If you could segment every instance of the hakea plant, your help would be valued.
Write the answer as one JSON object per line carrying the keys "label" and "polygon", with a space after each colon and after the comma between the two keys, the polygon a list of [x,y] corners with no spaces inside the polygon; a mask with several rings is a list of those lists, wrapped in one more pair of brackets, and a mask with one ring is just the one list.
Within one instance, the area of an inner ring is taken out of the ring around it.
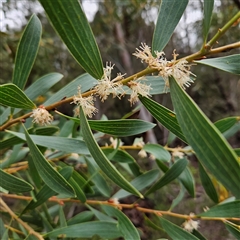
{"label": "hakea plant", "polygon": [[[47,1],[39,0],[54,27],[76,60],[87,73],[81,76],[48,99],[43,105],[37,107],[33,101],[37,96],[46,92],[45,83],[51,80],[48,89],[63,77],[59,74],[50,74],[41,78],[42,84],[37,81],[24,92],[24,88],[37,54],[41,36],[41,24],[36,15],[32,16],[22,35],[18,48],[15,64],[12,83],[1,85],[0,90],[1,105],[6,107],[1,114],[1,126],[4,136],[1,146],[3,153],[0,172],[0,200],[1,210],[5,217],[0,222],[2,229],[0,234],[6,238],[51,239],[59,236],[67,239],[92,238],[96,236],[102,239],[141,239],[141,232],[121,210],[133,209],[144,215],[150,226],[159,229],[159,236],[164,235],[163,231],[173,239],[207,239],[200,234],[201,228],[200,221],[221,221],[233,236],[239,239],[240,203],[239,149],[233,149],[222,134],[230,129],[232,134],[236,133],[236,125],[240,117],[231,117],[220,120],[214,124],[207,118],[185,91],[196,77],[190,70],[191,65],[204,64],[234,74],[240,74],[239,54],[216,58],[204,59],[208,56],[240,47],[239,41],[214,49],[214,45],[232,26],[236,27],[240,17],[239,11],[207,42],[214,1],[204,0],[203,45],[199,51],[186,57],[177,59],[178,55],[174,49],[172,60],[167,60],[163,51],[182,15],[187,5],[187,0],[174,1],[162,0],[151,47],[143,42],[133,55],[147,64],[147,68],[128,77],[120,73],[112,77],[113,64],[108,63],[103,67],[99,51],[90,27],[78,1],[70,0],[62,9],[62,0]],[[156,125],[137,119],[103,120],[90,120],[98,111],[94,104],[97,97],[104,103],[110,95],[120,99],[127,94],[131,106],[140,101],[153,117],[184,143],[185,147],[145,143],[142,137],[136,138],[132,145],[126,145],[121,141],[121,137],[138,135],[146,132]],[[202,185],[212,202],[210,206],[199,212],[188,214],[191,210],[187,208],[183,215],[173,209],[183,201],[186,191],[193,199],[195,195],[195,184],[188,159],[190,155],[195,155],[198,160],[198,169]],[[171,183],[174,179],[179,185],[179,193],[167,210],[139,207],[146,196],[155,198],[162,187]],[[170,92],[175,112],[152,100],[153,90],[159,94]],[[67,203],[85,204],[87,209],[66,221],[64,210]],[[55,110],[60,106],[67,103],[76,105],[73,117],[66,116]],[[58,137],[56,127],[49,125],[54,121],[51,111],[55,111],[65,123],[60,127],[64,130]],[[54,202],[59,212],[60,223],[56,223],[48,202]],[[145,171],[139,165],[142,158],[150,160],[153,170]],[[9,207],[7,203],[10,198],[20,201],[25,200],[16,210]],[[122,199],[135,194],[137,201],[127,204],[122,204]],[[182,225],[178,226],[165,218],[168,216],[182,219]],[[110,189],[106,176],[120,189]],[[140,158],[137,162],[127,150],[136,150],[136,155]],[[39,218],[45,223],[36,228],[29,223],[37,224]],[[27,173],[22,179],[22,174],[13,175],[23,170]],[[115,165],[125,169],[124,176]],[[153,87],[160,83],[165,83],[158,89]],[[26,158],[26,154],[17,155],[22,151],[30,153]],[[21,115],[20,110],[30,111]],[[40,211],[34,210],[41,205]],[[75,125],[80,125],[80,132]],[[99,132],[94,135],[91,130]],[[101,146],[97,143],[101,138]],[[95,204],[102,208],[94,208]],[[30,123],[27,118],[33,118]],[[26,141],[28,148],[23,145]]]}

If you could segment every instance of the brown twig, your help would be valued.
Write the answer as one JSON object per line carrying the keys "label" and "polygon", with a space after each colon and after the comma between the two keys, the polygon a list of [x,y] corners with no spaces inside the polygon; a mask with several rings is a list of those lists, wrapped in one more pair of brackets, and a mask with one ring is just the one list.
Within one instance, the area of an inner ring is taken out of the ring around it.
{"label": "brown twig", "polygon": [[[91,200],[87,200],[86,203],[90,205],[109,205],[117,207],[120,209],[136,209],[141,212],[146,213],[150,213],[155,214],[159,216],[165,215],[183,219],[187,219],[191,218],[194,219],[211,220],[224,221],[228,220],[235,221],[240,221],[240,218],[234,218],[230,217],[225,218],[215,217],[200,217],[196,215],[192,216],[188,215],[175,213],[170,211],[164,211],[151,209],[139,207],[138,204],[125,204],[115,203],[112,201],[107,201]],[[60,204],[70,202],[81,203],[79,200],[75,199],[63,198],[65,199],[59,199],[55,197],[52,197],[47,200],[51,202],[62,203]],[[8,198],[31,201],[33,197],[24,196],[20,196],[13,194],[9,194],[1,193],[0,195],[7,198]]]}
{"label": "brown twig", "polygon": [[42,240],[44,240],[43,236],[37,232],[36,232],[26,223],[19,218],[8,206],[3,200],[0,196],[0,203],[4,209],[8,212],[10,216],[14,219],[20,224],[28,231],[29,235],[34,235],[37,239]]}

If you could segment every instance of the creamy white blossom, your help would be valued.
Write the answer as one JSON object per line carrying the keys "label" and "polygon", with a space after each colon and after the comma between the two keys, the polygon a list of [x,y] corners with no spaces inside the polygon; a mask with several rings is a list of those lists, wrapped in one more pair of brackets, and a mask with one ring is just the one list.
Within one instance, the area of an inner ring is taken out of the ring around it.
{"label": "creamy white blossom", "polygon": [[141,83],[141,79],[139,79],[137,80],[128,82],[128,86],[132,91],[130,95],[130,99],[129,100],[131,104],[132,105],[137,102],[139,101],[138,96],[140,95],[144,97],[148,97],[151,96],[150,93],[151,87],[148,85]]}
{"label": "creamy white blossom", "polygon": [[[81,93],[81,88],[79,85],[78,90],[78,95],[73,97],[73,102],[70,102],[82,107],[83,111],[88,117],[92,118],[93,115],[98,111],[94,106],[94,99],[93,95],[87,96],[88,97],[83,97]],[[76,116],[79,116],[79,107],[76,107],[74,111]]]}
{"label": "creamy white blossom", "polygon": [[[191,232],[195,229],[196,231],[199,227],[199,221],[195,221],[190,218],[191,219],[186,220],[182,225],[185,230],[189,232]],[[190,217],[196,216],[195,215],[194,213],[190,213]]]}
{"label": "creamy white blossom", "polygon": [[53,116],[50,114],[49,113],[44,107],[45,106],[41,106],[35,109],[33,109],[33,111],[31,115],[29,116],[33,118],[33,123],[36,123],[40,125],[45,125],[50,124],[53,120]]}
{"label": "creamy white blossom", "polygon": [[138,147],[143,147],[145,144],[142,137],[140,138],[135,138],[133,144],[133,146]]}
{"label": "creamy white blossom", "polygon": [[184,153],[180,151],[176,150],[177,151],[173,151],[172,154],[173,157],[176,157],[180,158],[180,159],[184,157]]}
{"label": "creamy white blossom", "polygon": [[141,149],[138,153],[138,155],[142,158],[148,157],[147,156],[147,154],[145,150]]}
{"label": "creamy white blossom", "polygon": [[157,69],[159,73],[160,77],[161,75],[165,81],[166,88],[167,87],[169,87],[169,78],[170,76],[174,77],[180,86],[184,89],[189,86],[193,81],[190,76],[196,77],[195,76],[190,70],[190,66],[186,60],[185,59],[179,60],[177,60],[177,58],[178,54],[176,54],[174,49],[173,56],[173,60],[169,61],[165,58],[165,53],[156,51],[154,52],[156,56],[155,58],[152,54],[150,47],[148,47],[144,42],[140,47],[136,49],[136,51],[133,55],[140,59],[148,64],[150,68]]}
{"label": "creamy white blossom", "polygon": [[112,198],[108,200],[108,202],[114,204],[114,205],[118,205],[119,203],[118,198]]}
{"label": "creamy white blossom", "polygon": [[102,102],[107,99],[107,98],[111,93],[114,97],[118,96],[120,99],[124,92],[122,88],[122,83],[120,82],[124,77],[125,76],[119,73],[116,78],[112,79],[111,78],[111,73],[113,69],[114,65],[111,65],[111,62],[108,66],[107,64],[105,69],[104,67],[104,74],[101,80],[99,80],[97,84],[94,88],[95,91],[96,89],[96,94],[99,95],[100,98]]}
{"label": "creamy white blossom", "polygon": [[111,138],[109,139],[113,148],[116,149],[118,147],[122,146],[123,144],[123,142],[119,139],[115,138],[115,140],[113,137],[109,137]]}

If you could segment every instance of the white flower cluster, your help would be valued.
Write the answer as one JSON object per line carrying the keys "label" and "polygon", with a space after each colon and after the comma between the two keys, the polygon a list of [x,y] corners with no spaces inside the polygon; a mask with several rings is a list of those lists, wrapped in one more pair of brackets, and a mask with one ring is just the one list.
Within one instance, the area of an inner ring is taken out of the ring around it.
{"label": "white flower cluster", "polygon": [[109,137],[111,138],[109,139],[111,143],[111,145],[114,149],[118,149],[116,148],[119,147],[123,145],[124,143],[119,139],[115,138],[115,140],[113,137]]}
{"label": "white flower cluster", "polygon": [[[139,147],[143,148],[143,147],[145,144],[142,137],[140,138],[135,138],[134,143],[133,141],[133,146],[135,147]],[[147,154],[145,150],[143,149],[141,149],[138,153],[138,155],[142,158],[148,157],[147,156]]]}
{"label": "white flower cluster", "polygon": [[[192,232],[194,229],[197,230],[199,226],[199,221],[195,221],[191,219],[189,219],[185,221],[182,225],[185,230],[189,232]],[[190,213],[190,217],[194,216],[194,213]]]}
{"label": "white flower cluster", "polygon": [[140,95],[144,97],[152,96],[150,94],[151,87],[148,85],[141,83],[141,79],[139,79],[137,80],[128,82],[128,87],[132,90],[129,101],[130,101],[131,105],[139,101],[138,96]]}
{"label": "white flower cluster", "polygon": [[104,74],[101,80],[99,80],[97,85],[94,88],[99,96],[102,102],[107,99],[107,98],[111,93],[114,97],[118,96],[120,99],[124,92],[122,88],[122,83],[119,81],[123,79],[124,75],[123,75],[119,73],[115,79],[111,80],[111,73],[113,69],[114,65],[109,64],[109,66],[107,62],[106,67],[105,69],[104,67]]}
{"label": "white flower cluster", "polygon": [[172,151],[172,155],[174,158],[178,157],[180,159],[184,158],[184,154],[185,155],[181,150],[182,149],[180,146],[179,148],[175,148],[173,152]]}
{"label": "white flower cluster", "polygon": [[[97,112],[98,112],[97,108],[94,107],[94,99],[93,95],[87,96],[88,97],[83,97],[81,93],[81,88],[79,85],[78,90],[78,95],[73,97],[73,102],[70,102],[75,104],[81,106],[85,114],[92,118],[93,115]],[[78,107],[74,109],[75,113],[75,116],[79,116],[79,107]]]}
{"label": "white flower cluster", "polygon": [[185,89],[185,85],[187,88],[193,81],[190,76],[195,76],[190,70],[190,66],[186,60],[185,59],[181,60],[177,60],[176,57],[177,59],[178,54],[176,54],[174,49],[173,56],[173,60],[169,61],[165,58],[165,53],[156,51],[155,52],[156,58],[152,55],[150,47],[148,46],[144,43],[140,46],[140,47],[136,49],[136,51],[133,55],[140,59],[148,64],[150,68],[156,69],[159,71],[159,75],[162,76],[165,81],[166,88],[167,87],[169,87],[169,77],[171,76],[175,78],[175,79],[182,88]]}
{"label": "white flower cluster", "polygon": [[40,125],[45,125],[50,124],[53,120],[53,116],[50,114],[49,113],[45,108],[45,107],[41,105],[41,106],[38,107],[40,108],[33,109],[33,111],[31,115],[29,116],[33,118],[33,123],[36,123]]}

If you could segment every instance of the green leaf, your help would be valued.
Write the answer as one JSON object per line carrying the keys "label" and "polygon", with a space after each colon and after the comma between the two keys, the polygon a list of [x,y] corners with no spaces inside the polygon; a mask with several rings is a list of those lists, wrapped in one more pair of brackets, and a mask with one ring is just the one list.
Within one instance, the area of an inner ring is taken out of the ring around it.
{"label": "green leaf", "polygon": [[85,180],[85,178],[83,178],[75,169],[72,176],[72,177],[74,180],[81,188],[82,189],[87,193],[93,194],[94,192],[90,185],[89,180]]}
{"label": "green leaf", "polygon": [[95,39],[85,14],[83,12],[78,0],[74,0],[68,1],[64,0],[56,0],[52,1],[40,0],[40,1],[52,24],[55,29],[75,59],[83,68],[87,72],[95,78],[97,79],[101,79],[103,72],[103,66],[99,50],[96,43]]}
{"label": "green leaf", "polygon": [[[137,177],[133,180],[130,182],[137,190],[141,191],[145,188],[152,184],[159,176],[159,170],[157,169],[153,169]],[[132,194],[126,191],[121,189],[110,198],[115,198],[119,199],[124,198]]]}
{"label": "green leaf", "polygon": [[20,138],[13,136],[15,137],[11,137],[6,139],[2,141],[1,140],[0,149],[1,150],[8,147],[19,144],[19,143],[23,143],[25,141],[21,139],[18,139]]}
{"label": "green leaf", "polygon": [[[35,199],[30,201],[29,203],[22,212],[22,214],[26,212],[26,211],[30,209],[34,209],[39,206],[45,202],[51,197],[57,194],[57,192],[55,191],[47,185],[45,184],[39,191],[35,196]],[[62,168],[59,172],[66,180],[69,180],[73,172],[73,168],[71,167],[64,167],[66,168]]]}
{"label": "green leaf", "polygon": [[217,129],[210,121],[193,101],[186,93],[178,84],[172,77],[170,80],[170,89],[173,105],[176,111],[178,121],[185,136],[191,146],[195,152],[199,160],[221,183],[235,195],[238,197],[240,196],[239,186],[240,178],[239,171],[240,173],[240,168],[239,164],[237,160],[237,156],[230,146],[226,140]]}
{"label": "green leaf", "polygon": [[30,100],[20,88],[15,85],[11,83],[7,83],[9,84],[4,84],[0,86],[0,99],[1,105],[9,106],[10,107],[15,108],[28,109],[32,109],[36,108],[35,104]]}
{"label": "green leaf", "polygon": [[54,103],[66,97],[70,97],[74,95],[77,95],[79,85],[80,87],[81,85],[81,91],[82,93],[88,90],[97,84],[97,80],[88,74],[82,74],[73,80],[68,84],[62,88],[56,93],[51,96],[45,103],[44,101],[44,106],[46,106]]}
{"label": "green leaf", "polygon": [[173,209],[182,201],[185,194],[185,188],[182,187],[182,185],[179,186],[181,186],[180,191],[177,197],[173,200],[169,210],[170,211]]}
{"label": "green leaf", "polygon": [[227,222],[226,221],[225,226],[230,233],[237,239],[240,239],[240,230],[235,227],[231,224]]}
{"label": "green leaf", "polygon": [[206,43],[208,34],[210,27],[211,23],[212,15],[214,4],[214,0],[204,0],[204,9],[203,26],[203,33],[204,43]]}
{"label": "green leaf", "polygon": [[157,190],[166,185],[175,179],[183,172],[186,167],[188,163],[188,161],[184,158],[175,162],[171,168],[153,185],[145,194],[146,195],[148,195],[153,192]]}
{"label": "green leaf", "polygon": [[122,188],[142,198],[142,194],[131,185],[117,170],[106,157],[99,146],[94,138],[82,108],[80,108],[80,112],[81,128],[84,139],[87,146],[92,156],[102,171],[115,183]]}
{"label": "green leaf", "polygon": [[[64,152],[70,153],[89,154],[89,152],[84,142],[84,141],[76,139],[70,138],[60,137],[50,136],[46,136],[30,135],[31,138],[33,142],[37,145],[60,150]],[[26,137],[21,133],[10,131],[6,131],[24,140],[26,140]]]}
{"label": "green leaf", "polygon": [[88,168],[88,172],[90,173],[92,182],[94,182],[94,183],[97,188],[105,197],[109,197],[110,195],[110,190],[109,186],[105,180],[101,175],[99,172],[100,169],[95,167],[88,159],[89,158],[85,158],[85,160],[87,164]]}
{"label": "green leaf", "polygon": [[8,240],[9,239],[8,232],[8,227],[7,229],[5,228],[3,220],[0,218],[0,238],[3,240]]}
{"label": "green leaf", "polygon": [[50,73],[46,75],[45,75],[38,79],[25,90],[25,94],[32,100],[35,100],[38,96],[46,94],[47,91],[54,85],[60,81],[63,77],[63,75],[59,73]]}
{"label": "green leaf", "polygon": [[81,238],[91,238],[95,235],[99,236],[100,238],[109,239],[113,239],[118,238],[122,236],[118,228],[116,223],[111,222],[99,221],[91,221],[93,222],[88,222],[77,224],[72,225],[62,228],[56,229],[44,235],[44,237],[56,237],[59,235],[63,234],[65,237],[70,238],[77,238],[81,235]]}
{"label": "green leaf", "polygon": [[18,193],[22,193],[31,191],[34,189],[33,186],[28,183],[27,182],[12,175],[7,173],[1,169],[0,170],[0,177],[1,181],[0,182],[0,186],[7,190],[11,192]]}
{"label": "green leaf", "polygon": [[61,205],[59,209],[59,215],[58,213],[59,219],[59,226],[62,227],[66,227],[67,225],[67,223],[63,209],[63,208]]}
{"label": "green leaf", "polygon": [[199,240],[199,239],[190,233],[176,225],[165,219],[161,217],[160,216],[160,221],[163,228],[172,239],[176,239],[193,240]]}
{"label": "green leaf", "polygon": [[42,29],[41,23],[37,16],[33,14],[24,30],[23,34],[18,45],[17,51],[15,59],[15,65],[14,69],[12,82],[20,88],[20,89],[24,89],[24,87],[26,83],[33,65],[37,54],[41,37]]}
{"label": "green leaf", "polygon": [[229,129],[223,133],[223,136],[227,139],[233,136],[240,131],[240,121],[239,121],[235,124]]}
{"label": "green leaf", "polygon": [[233,54],[235,55],[231,55],[223,57],[207,59],[202,60],[198,61],[193,61],[196,63],[205,65],[219,69],[227,72],[235,74],[240,75],[240,54]]}
{"label": "green leaf", "polygon": [[[40,95],[44,94],[55,84],[63,77],[63,75],[58,73],[51,73],[44,76],[37,80],[32,84],[24,91],[28,98],[33,101],[34,100]],[[7,108],[2,114],[0,117],[0,125],[1,125],[7,120],[9,115],[10,115],[11,108]],[[17,114],[21,109],[15,109],[13,115]]]}
{"label": "green leaf", "polygon": [[[3,160],[3,161],[0,162],[0,168],[4,169],[5,168],[9,167],[12,164],[18,162],[24,158],[29,151],[27,150],[29,149],[23,148],[23,144],[18,144],[14,146],[11,151],[11,155]],[[2,143],[0,144],[1,146],[2,144]]]}
{"label": "green leaf", "polygon": [[[194,179],[191,172],[187,166],[183,171],[178,178],[178,179],[183,185],[188,192],[192,197],[195,197],[195,192]],[[158,166],[165,174],[169,169],[161,160],[159,160],[158,158],[156,162]],[[187,160],[186,157],[185,159]]]}
{"label": "green leaf", "polygon": [[88,205],[87,206],[94,214],[98,220],[103,221],[112,222],[117,223],[117,221],[111,217],[107,215],[104,213],[103,213],[96,209]]}
{"label": "green leaf", "polygon": [[[132,156],[125,151],[124,150],[109,148],[103,148],[102,150],[104,154],[105,154],[108,159],[113,161],[125,163],[135,163],[136,161]],[[111,154],[115,153],[114,154],[114,155]]]}
{"label": "green leaf", "polygon": [[127,163],[130,169],[134,176],[138,176],[142,174],[141,170],[137,162],[136,161],[130,154],[123,150],[118,149],[106,148],[101,150],[103,151],[103,152],[109,160],[118,162],[119,163]]}
{"label": "green leaf", "polygon": [[220,202],[219,201],[218,195],[216,190],[211,179],[204,168],[200,162],[199,165],[199,173],[202,184],[203,187],[208,196],[216,203]]}
{"label": "green leaf", "polygon": [[143,150],[144,150],[149,153],[153,154],[156,158],[157,159],[165,162],[169,162],[171,159],[171,155],[165,148],[158,144],[146,144],[145,146],[144,144]]}
{"label": "green leaf", "polygon": [[160,122],[163,126],[173,133],[184,142],[187,142],[183,133],[178,123],[175,113],[156,102],[148,98],[139,96],[139,98],[142,103],[146,108],[152,115],[156,120]]}
{"label": "green leaf", "polygon": [[187,190],[190,195],[190,196],[194,198],[195,196],[195,182],[192,174],[189,168],[187,166],[181,174],[180,174],[179,178],[178,178]]}
{"label": "green leaf", "polygon": [[32,140],[28,133],[26,129],[24,128],[25,132],[26,140],[30,150],[31,155],[35,165],[38,170],[38,172],[42,179],[50,188],[58,193],[64,194],[69,196],[71,197],[75,196],[74,190],[73,189],[65,179],[58,173],[44,157]]}
{"label": "green leaf", "polygon": [[36,135],[39,135],[50,136],[59,131],[59,128],[56,126],[45,126],[43,127],[39,127],[35,128],[34,132],[35,132]]}
{"label": "green leaf", "polygon": [[222,133],[223,133],[230,129],[232,127],[238,122],[240,121],[240,117],[229,117],[227,118],[226,118],[219,120],[213,124],[218,128],[218,130]]}
{"label": "green leaf", "polygon": [[81,187],[80,188],[80,184],[77,182],[71,177],[69,180],[69,183],[73,188],[75,192],[77,197],[81,202],[81,203],[85,203],[86,201],[87,200],[85,195]]}
{"label": "green leaf", "polygon": [[234,201],[225,203],[219,204],[211,208],[207,211],[200,214],[198,214],[198,216],[205,217],[210,217],[215,218],[213,217],[228,218],[239,218],[240,216],[240,200],[238,200]]}
{"label": "green leaf", "polygon": [[129,119],[124,119],[122,120],[112,120],[104,121],[90,120],[88,121],[91,128],[91,129],[105,133],[116,136],[121,137],[136,135],[147,131],[155,126],[155,124],[145,121],[141,120]]}
{"label": "green leaf", "polygon": [[42,185],[42,180],[38,173],[38,171],[35,166],[32,158],[30,154],[29,153],[26,160],[28,161],[28,172],[37,189],[40,189]]}
{"label": "green leaf", "polygon": [[[105,133],[111,135],[121,137],[136,135],[145,132],[154,127],[155,127],[155,124],[146,121],[134,119],[123,119],[119,120],[106,120],[108,121],[100,120],[88,120],[89,126],[90,124],[91,129]],[[81,123],[79,118],[76,118],[64,115],[65,114],[59,114],[79,124]]]}
{"label": "green leaf", "polygon": [[124,239],[131,240],[140,240],[140,237],[138,232],[131,221],[130,221],[128,217],[120,211],[112,206],[102,205],[102,209],[110,216],[115,217],[118,219],[118,227]]}
{"label": "green leaf", "polygon": [[192,234],[198,238],[200,240],[207,240],[200,232],[194,229],[193,228]]}
{"label": "green leaf", "polygon": [[[20,138],[15,136],[11,137],[8,138],[2,141],[1,140],[0,149],[1,150],[10,146],[17,145],[15,144],[26,142],[22,139],[25,139],[25,137],[26,136],[22,135],[23,137],[21,140]],[[55,133],[59,130],[59,128],[55,126],[48,126],[44,127],[40,127],[35,129],[35,133],[38,135],[51,135]]]}
{"label": "green leaf", "polygon": [[83,212],[82,212],[76,215],[67,221],[68,226],[89,221],[94,218],[92,217],[94,216],[93,212],[89,211],[85,211]]}
{"label": "green leaf", "polygon": [[153,36],[152,49],[152,53],[154,53],[154,51],[162,51],[163,49],[169,41],[174,31],[174,30],[183,14],[188,3],[188,0],[162,0],[161,3],[158,17],[156,25]]}
{"label": "green leaf", "polygon": [[234,150],[238,157],[240,157],[240,148],[236,148],[238,149],[234,149]]}

